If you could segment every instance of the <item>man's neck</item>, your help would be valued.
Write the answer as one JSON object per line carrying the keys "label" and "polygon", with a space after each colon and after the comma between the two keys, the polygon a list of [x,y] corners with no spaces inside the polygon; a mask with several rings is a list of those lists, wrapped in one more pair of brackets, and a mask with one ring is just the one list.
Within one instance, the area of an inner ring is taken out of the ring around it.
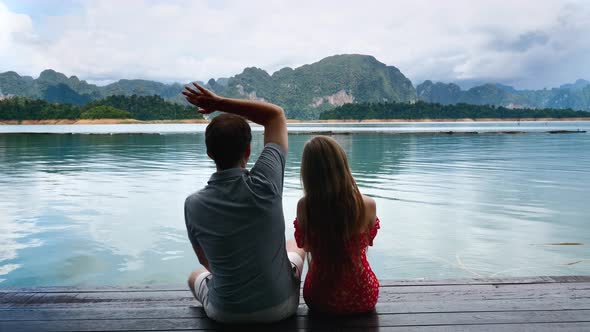
{"label": "man's neck", "polygon": [[237,165],[233,167],[221,169],[218,166],[216,169],[217,172],[224,171],[230,169],[238,168],[243,169],[245,169],[245,167],[240,164],[241,165]]}

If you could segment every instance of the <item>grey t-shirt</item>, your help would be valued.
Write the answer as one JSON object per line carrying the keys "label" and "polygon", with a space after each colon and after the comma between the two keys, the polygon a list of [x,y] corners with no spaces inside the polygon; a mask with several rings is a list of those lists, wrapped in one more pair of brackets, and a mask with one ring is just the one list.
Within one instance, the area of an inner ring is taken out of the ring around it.
{"label": "grey t-shirt", "polygon": [[285,153],[279,145],[271,143],[265,146],[259,158],[250,171],[240,168],[236,168],[220,171],[213,174],[205,188],[189,196],[185,202],[185,220],[189,237],[192,243],[201,247],[207,258],[213,277],[209,284],[209,301],[216,309],[236,313],[247,313],[265,309],[283,302],[292,294],[295,282],[285,247],[285,228],[282,204],[282,196],[285,161]]}

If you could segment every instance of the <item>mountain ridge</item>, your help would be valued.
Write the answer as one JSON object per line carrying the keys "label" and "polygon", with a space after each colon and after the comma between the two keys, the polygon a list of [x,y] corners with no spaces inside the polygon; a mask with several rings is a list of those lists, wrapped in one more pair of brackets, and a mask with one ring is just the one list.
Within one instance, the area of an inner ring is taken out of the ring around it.
{"label": "mountain ridge", "polygon": [[[341,54],[327,57],[316,62],[295,68],[285,67],[271,74],[257,67],[247,67],[240,73],[228,78],[210,79],[205,85],[216,93],[228,97],[266,100],[282,106],[290,118],[317,119],[322,112],[349,103],[368,103],[397,102],[414,103],[418,100],[446,105],[462,103],[508,107],[573,109],[590,111],[590,82],[582,79],[570,84],[564,84],[557,88],[538,90],[518,90],[513,87],[496,83],[487,83],[464,90],[454,83],[435,82],[427,80],[415,86],[398,68],[381,62],[371,55],[351,54]],[[122,79],[104,86],[99,86],[80,79],[76,76],[67,76],[50,68],[41,72],[38,78],[23,76],[13,71],[0,73],[0,97],[14,95],[49,101],[83,105],[92,101],[115,95],[159,96],[174,103],[186,104],[181,92],[185,84],[177,83],[168,84],[151,80],[133,79]]]}
{"label": "mountain ridge", "polygon": [[567,109],[581,110],[586,111],[590,110],[590,82],[580,79],[578,79],[575,83],[562,85],[558,88],[535,90],[518,90],[512,87],[496,83],[489,83],[474,87],[463,91],[458,85],[451,83],[434,82],[427,80],[420,84],[416,88],[418,99],[427,102],[448,105],[463,103],[478,105],[489,105],[500,106],[510,108],[527,108],[540,109],[544,108]]}

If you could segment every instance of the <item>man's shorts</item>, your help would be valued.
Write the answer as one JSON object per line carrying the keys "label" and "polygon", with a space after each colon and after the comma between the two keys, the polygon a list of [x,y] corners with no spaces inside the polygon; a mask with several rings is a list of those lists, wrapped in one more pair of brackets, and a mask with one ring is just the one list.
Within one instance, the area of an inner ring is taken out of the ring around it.
{"label": "man's shorts", "polygon": [[251,313],[243,314],[229,313],[218,310],[211,305],[208,300],[208,284],[212,277],[211,272],[202,272],[196,279],[194,285],[196,299],[203,305],[204,310],[208,317],[216,321],[229,324],[234,323],[268,323],[278,321],[286,318],[295,314],[299,305],[300,294],[299,293],[299,285],[304,262],[300,255],[294,252],[288,252],[287,254],[292,266],[293,276],[297,281],[297,285],[293,287],[293,294],[287,300],[282,303],[272,307]]}

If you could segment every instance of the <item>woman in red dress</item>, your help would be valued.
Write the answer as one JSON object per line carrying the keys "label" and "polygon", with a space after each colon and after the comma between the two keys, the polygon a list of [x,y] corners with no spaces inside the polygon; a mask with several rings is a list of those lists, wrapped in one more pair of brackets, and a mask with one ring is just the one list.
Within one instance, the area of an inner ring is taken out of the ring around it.
{"label": "woman in red dress", "polygon": [[376,205],[373,199],[361,194],[351,173],[345,152],[334,139],[324,136],[317,136],[305,144],[301,166],[301,177],[304,189],[304,197],[299,200],[297,208],[297,217],[294,222],[295,230],[295,238],[299,247],[304,249],[310,256],[308,273],[305,280],[303,294],[305,301],[311,310],[335,314],[352,314],[372,311],[376,304],[379,291],[379,283],[366,258],[367,247],[372,244],[379,228],[379,220],[376,215]]}

